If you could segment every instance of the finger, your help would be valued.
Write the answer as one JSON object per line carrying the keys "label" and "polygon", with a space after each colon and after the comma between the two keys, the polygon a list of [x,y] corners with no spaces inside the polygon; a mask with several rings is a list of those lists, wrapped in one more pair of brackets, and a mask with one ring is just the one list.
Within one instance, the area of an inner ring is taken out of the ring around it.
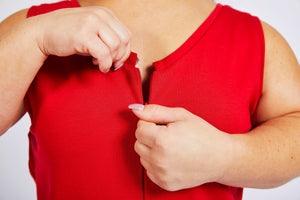
{"label": "finger", "polygon": [[140,104],[133,104],[129,106],[133,111],[136,116],[140,119],[145,121],[152,122],[157,124],[161,124],[166,125],[170,123],[183,120],[187,118],[189,113],[185,109],[181,108],[172,108],[153,104],[149,104],[144,106]]}
{"label": "finger", "polygon": [[[110,22],[107,24],[118,34],[122,41],[124,41],[126,44],[126,41],[129,42],[132,34],[131,33],[129,29],[120,21],[112,11],[106,8],[102,8],[106,10],[105,14],[107,14],[108,15],[105,20],[106,22]],[[99,16],[102,17],[104,16]]]}
{"label": "finger", "polygon": [[148,171],[153,171],[152,165],[149,163],[151,162],[149,162],[145,159],[141,157],[140,160],[140,162],[147,172]]}
{"label": "finger", "polygon": [[131,52],[130,43],[129,43],[126,48],[126,52],[120,60],[115,61],[114,66],[114,71],[115,71],[121,68],[130,55]]}
{"label": "finger", "polygon": [[136,137],[139,142],[150,147],[151,148],[156,143],[157,139],[160,135],[158,134],[162,134],[161,132],[163,127],[157,125],[153,123],[140,120],[138,123],[137,128],[135,134]]}
{"label": "finger", "polygon": [[152,182],[161,187],[161,184],[159,180],[152,172],[152,170],[147,170],[146,172],[148,177]]}
{"label": "finger", "polygon": [[99,65],[99,67],[100,71],[104,72],[108,72],[112,65],[112,60],[109,49],[108,48],[100,39],[99,37],[95,36],[91,36],[87,42],[87,45],[88,51],[93,58],[94,58],[94,62],[92,62]]}
{"label": "finger", "polygon": [[[114,64],[113,65],[114,69],[117,70],[122,67],[127,58],[129,57],[130,53],[130,49],[126,46],[123,45],[125,44],[120,44],[120,46],[116,53],[115,57],[113,59]],[[125,57],[126,55],[126,59],[124,59]],[[129,51],[129,55],[128,53]]]}
{"label": "finger", "polygon": [[151,149],[147,146],[143,144],[138,141],[136,141],[134,147],[135,150],[138,155],[142,158],[146,160],[149,160],[150,158],[150,153]]}
{"label": "finger", "polygon": [[92,61],[94,65],[99,65],[98,60],[95,58],[93,58]]}
{"label": "finger", "polygon": [[122,42],[120,38],[116,33],[115,31],[110,28],[111,27],[105,24],[99,24],[99,28],[98,33],[99,36],[103,42],[108,48],[109,50],[113,61],[120,59],[124,55],[126,51],[125,46]]}
{"label": "finger", "polygon": [[[98,13],[102,22],[105,21],[105,25],[114,32],[117,36],[119,40],[119,42],[119,46],[114,55],[114,52],[112,52],[112,56],[114,64],[114,68],[117,69],[124,63],[129,56],[130,54],[130,43],[131,35],[132,35],[128,28],[115,16],[113,12],[106,8],[101,8],[105,10],[105,12]],[[107,27],[104,28],[100,28],[105,32]],[[110,46],[110,44],[107,45]],[[109,31],[111,30],[106,30]],[[114,41],[117,42],[118,42],[118,41]]]}

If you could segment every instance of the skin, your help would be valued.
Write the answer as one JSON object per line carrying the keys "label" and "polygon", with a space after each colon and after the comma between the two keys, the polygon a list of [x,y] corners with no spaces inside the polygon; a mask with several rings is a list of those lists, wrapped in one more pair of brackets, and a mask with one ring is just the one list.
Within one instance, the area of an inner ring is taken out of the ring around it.
{"label": "skin", "polygon": [[[157,105],[147,105],[141,109],[133,107],[133,113],[140,119],[137,125],[136,136],[137,140],[134,148],[140,157],[141,163],[145,168],[150,179],[165,190],[173,191],[193,187],[209,182],[217,182],[232,186],[262,188],[269,188],[278,186],[300,175],[300,68],[296,58],[289,46],[279,33],[267,24],[262,22],[265,37],[266,47],[263,93],[252,120],[255,127],[247,134],[240,134],[230,135],[217,129],[199,117],[181,108],[170,108]],[[127,59],[130,51],[138,52],[140,60],[138,66],[141,72],[145,92],[149,82],[153,61],[163,58],[179,47],[206,18],[216,5],[213,1],[203,0],[180,0],[175,2],[171,0],[160,1],[132,0],[114,0],[106,1],[87,0],[79,2],[84,8],[64,9],[25,20],[27,10],[20,11],[7,19],[0,24],[0,99],[0,135],[18,121],[25,112],[23,102],[24,96],[31,82],[48,55],[65,56],[75,54],[94,56],[94,62],[102,72],[106,72],[110,67],[117,68]],[[147,14],[155,11],[156,15]],[[178,30],[178,26],[183,28]],[[162,34],[167,32],[172,34]]]}

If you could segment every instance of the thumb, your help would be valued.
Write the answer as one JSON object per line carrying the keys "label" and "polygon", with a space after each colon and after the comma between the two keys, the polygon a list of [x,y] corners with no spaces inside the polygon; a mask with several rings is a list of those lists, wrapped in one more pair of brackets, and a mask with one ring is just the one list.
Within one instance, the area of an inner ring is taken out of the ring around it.
{"label": "thumb", "polygon": [[145,105],[139,104],[133,104],[129,105],[129,107],[138,118],[145,121],[152,122],[158,124],[165,125],[169,123],[174,123],[172,122],[183,120],[186,118],[188,112],[185,109],[181,108],[173,108],[152,104]]}

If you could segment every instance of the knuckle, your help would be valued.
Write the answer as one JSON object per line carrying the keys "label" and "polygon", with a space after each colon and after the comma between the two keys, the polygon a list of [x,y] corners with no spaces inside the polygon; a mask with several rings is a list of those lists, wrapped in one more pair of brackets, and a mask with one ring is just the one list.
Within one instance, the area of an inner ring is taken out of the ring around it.
{"label": "knuckle", "polygon": [[131,32],[127,32],[129,33],[123,35],[122,37],[122,41],[126,46],[130,43],[131,37],[132,36]]}
{"label": "knuckle", "polygon": [[142,126],[143,122],[144,121],[140,120],[137,122],[137,128],[140,128]]}
{"label": "knuckle", "polygon": [[166,142],[165,138],[159,135],[160,136],[155,137],[154,142],[154,146],[164,153],[166,152],[168,147],[168,143]]}
{"label": "knuckle", "polygon": [[108,63],[112,62],[111,61],[111,55],[108,49],[104,48],[103,48],[99,56],[100,57],[105,61]]}
{"label": "knuckle", "polygon": [[81,17],[81,21],[82,27],[84,27],[88,25],[93,25],[97,22],[98,22],[99,19],[97,14],[94,12],[88,12],[90,13],[86,13]]}
{"label": "knuckle", "polygon": [[139,145],[137,141],[136,141],[134,145],[134,149],[137,153],[139,150],[139,146],[138,148]]}
{"label": "knuckle", "polygon": [[100,7],[99,6],[98,11],[100,11],[100,13],[102,13],[104,15],[114,15],[112,11],[106,7]]}
{"label": "knuckle", "polygon": [[74,28],[74,35],[77,35],[79,37],[84,38],[95,29],[95,24],[97,23],[97,19],[95,15],[93,14],[84,14],[80,19]]}
{"label": "knuckle", "polygon": [[176,109],[176,113],[179,113],[184,119],[188,118],[189,113],[186,109],[181,107],[176,107],[178,108],[174,108]]}
{"label": "knuckle", "polygon": [[162,174],[166,173],[167,169],[166,171],[166,165],[165,163],[161,158],[152,156],[151,158],[151,162],[153,166],[154,166],[156,170],[160,172]]}
{"label": "knuckle", "polygon": [[164,176],[159,177],[159,185],[164,189],[168,191],[175,191],[175,188],[172,183],[169,179],[170,178],[166,175],[162,175]]}
{"label": "knuckle", "polygon": [[80,23],[82,22],[80,22],[75,29],[73,36],[74,40],[75,38],[75,42],[78,41],[83,40],[83,38],[85,38],[88,32],[87,30],[87,26],[84,24],[85,22]]}
{"label": "knuckle", "polygon": [[141,136],[141,132],[140,128],[137,128],[136,132],[135,130],[135,136],[137,140],[139,140]]}
{"label": "knuckle", "polygon": [[114,15],[112,11],[109,9],[105,7],[100,6],[96,8],[95,8],[94,12],[102,21],[106,21],[112,18],[113,14]]}
{"label": "knuckle", "polygon": [[147,131],[147,128],[144,124],[145,122],[141,120],[139,120],[137,124],[137,126],[136,130],[135,135],[138,140],[142,138],[144,135],[145,131]]}
{"label": "knuckle", "polygon": [[111,40],[109,45],[112,52],[114,52],[118,51],[121,45],[121,40],[118,38],[113,38],[115,39]]}
{"label": "knuckle", "polygon": [[126,47],[126,49],[123,47],[119,49],[117,53],[117,54],[114,59],[119,62],[124,63],[128,58],[130,54],[130,53]]}
{"label": "knuckle", "polygon": [[140,119],[137,123],[136,133],[139,134],[141,133],[139,132],[142,132],[144,125],[143,126],[143,121],[141,120]]}
{"label": "knuckle", "polygon": [[160,187],[165,190],[170,191],[175,191],[176,189],[173,185],[173,184],[170,180],[166,174],[167,173],[158,173],[160,174],[156,173],[150,175],[152,176],[150,176],[149,171],[147,171],[147,175],[149,176],[152,177],[152,181],[153,181]]}
{"label": "knuckle", "polygon": [[155,118],[159,113],[159,108],[157,106],[153,105],[149,105],[144,108],[148,110],[146,111],[149,112],[151,116],[149,117],[154,117]]}
{"label": "knuckle", "polygon": [[171,192],[172,191],[176,191],[178,190],[175,185],[173,179],[172,181],[171,177],[166,174],[165,176],[164,174],[164,176],[160,178],[159,183],[162,188],[166,190]]}
{"label": "knuckle", "polygon": [[171,185],[173,184],[167,184],[164,189],[170,192],[173,192],[178,190],[173,186]]}

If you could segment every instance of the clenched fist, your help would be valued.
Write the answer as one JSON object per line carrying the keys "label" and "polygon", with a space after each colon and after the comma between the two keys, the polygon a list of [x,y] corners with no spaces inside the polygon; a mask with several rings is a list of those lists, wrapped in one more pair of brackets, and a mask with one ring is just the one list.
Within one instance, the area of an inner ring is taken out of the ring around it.
{"label": "clenched fist", "polygon": [[135,133],[137,139],[134,147],[140,158],[141,163],[147,172],[148,177],[156,184],[164,189],[171,191],[194,187],[209,182],[217,182],[223,175],[230,162],[231,146],[231,142],[230,135],[220,131],[199,117],[182,108],[170,108],[157,105],[145,105],[134,104],[129,106],[133,111],[136,116],[140,119],[137,125],[137,129]]}
{"label": "clenched fist", "polygon": [[72,8],[62,9],[42,15],[34,17],[36,30],[39,31],[37,39],[37,44],[41,50],[45,55],[68,56],[74,54],[76,54],[92,56],[94,64],[97,64],[102,72],[108,72],[113,64],[114,69],[119,69],[130,54],[130,43],[131,33],[115,16],[111,11],[103,7],[82,7],[80,8]]}

